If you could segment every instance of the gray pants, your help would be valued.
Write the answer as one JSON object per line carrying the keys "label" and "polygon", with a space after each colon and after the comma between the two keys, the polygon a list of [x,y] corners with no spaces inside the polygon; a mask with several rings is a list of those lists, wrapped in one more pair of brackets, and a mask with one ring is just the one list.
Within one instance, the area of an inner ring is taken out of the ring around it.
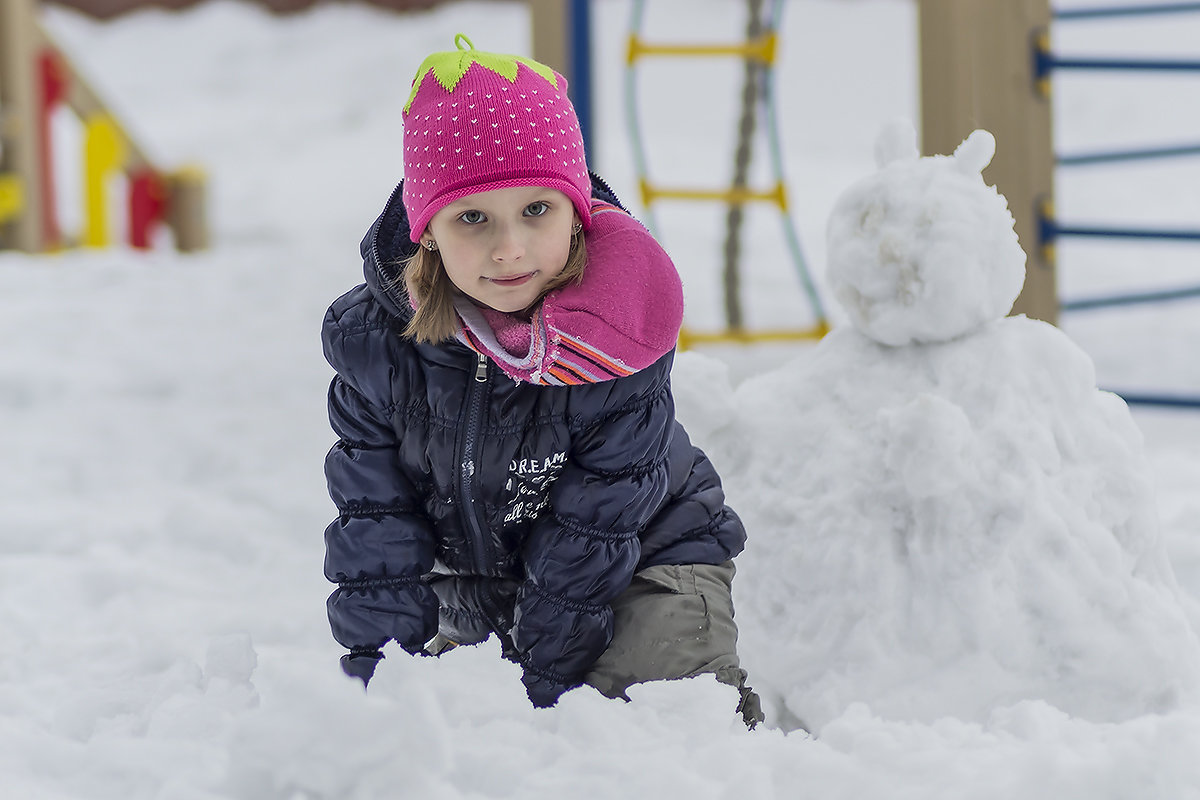
{"label": "gray pants", "polygon": [[732,560],[720,565],[663,565],[646,568],[635,575],[629,587],[613,601],[614,637],[606,651],[600,656],[583,680],[606,696],[629,700],[625,689],[639,682],[686,678],[712,672],[718,680],[738,688],[742,698],[738,708],[750,728],[763,719],[759,699],[746,684],[746,672],[741,668],[736,649],[737,634],[730,588],[735,571]]}

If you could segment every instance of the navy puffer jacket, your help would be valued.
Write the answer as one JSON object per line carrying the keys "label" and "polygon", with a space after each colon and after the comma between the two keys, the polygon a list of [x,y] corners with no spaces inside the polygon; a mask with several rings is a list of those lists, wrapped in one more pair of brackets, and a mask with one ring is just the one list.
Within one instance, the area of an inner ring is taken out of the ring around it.
{"label": "navy puffer jacket", "polygon": [[[669,382],[672,354],[629,376],[600,383],[559,387],[514,382],[481,356],[460,343],[417,344],[401,335],[411,313],[398,271],[414,250],[398,188],[361,244],[366,282],[339,298],[328,311],[323,328],[324,353],[336,372],[329,393],[329,416],[339,440],[327,455],[325,475],[340,516],[327,527],[325,575],[338,586],[327,602],[334,638],[372,666],[380,648],[393,638],[409,653],[418,653],[439,630],[457,643],[476,643],[498,633],[505,655],[522,664],[527,691],[535,705],[551,705],[564,690],[576,686],[613,637],[611,603],[638,570],[655,564],[721,563],[741,552],[746,534],[738,518],[726,505],[717,473],[676,421]],[[596,196],[615,203],[606,185],[594,178]]]}

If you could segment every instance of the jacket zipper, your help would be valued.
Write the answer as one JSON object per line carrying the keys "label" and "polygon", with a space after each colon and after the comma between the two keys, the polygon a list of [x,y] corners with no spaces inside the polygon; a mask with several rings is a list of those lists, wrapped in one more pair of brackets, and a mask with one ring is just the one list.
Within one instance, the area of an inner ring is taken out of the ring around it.
{"label": "jacket zipper", "polygon": [[471,549],[478,572],[484,576],[490,576],[494,565],[494,555],[475,505],[471,486],[475,471],[479,436],[482,420],[483,401],[488,381],[488,360],[482,353],[476,353],[477,359],[473,375],[468,385],[463,422],[463,433],[459,458],[459,476],[458,487],[461,512],[468,534],[468,545]]}
{"label": "jacket zipper", "polygon": [[[475,504],[471,486],[476,467],[477,446],[482,420],[483,398],[486,391],[488,379],[488,360],[483,354],[477,352],[474,373],[467,387],[466,416],[460,458],[459,495],[462,515],[468,530],[468,546],[472,551],[477,570],[481,576],[491,577],[491,569],[495,564],[495,557],[490,541]],[[479,606],[490,626],[501,638],[502,645],[511,642],[508,631],[502,626],[495,612],[498,600],[494,585],[489,581],[483,586],[476,584],[475,589]]]}

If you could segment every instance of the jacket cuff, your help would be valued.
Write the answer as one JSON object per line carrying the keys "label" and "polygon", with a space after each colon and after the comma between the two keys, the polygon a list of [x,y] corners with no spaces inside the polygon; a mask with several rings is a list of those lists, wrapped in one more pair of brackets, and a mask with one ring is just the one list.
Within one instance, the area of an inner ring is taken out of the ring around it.
{"label": "jacket cuff", "polygon": [[357,678],[362,681],[365,689],[373,675],[379,660],[385,656],[379,651],[372,648],[354,648],[351,652],[341,656],[340,663],[343,671],[347,676]]}
{"label": "jacket cuff", "polygon": [[522,681],[526,688],[527,694],[531,702],[535,707],[542,708],[554,706],[563,693],[581,684],[557,680],[534,672],[526,667],[522,677]]}

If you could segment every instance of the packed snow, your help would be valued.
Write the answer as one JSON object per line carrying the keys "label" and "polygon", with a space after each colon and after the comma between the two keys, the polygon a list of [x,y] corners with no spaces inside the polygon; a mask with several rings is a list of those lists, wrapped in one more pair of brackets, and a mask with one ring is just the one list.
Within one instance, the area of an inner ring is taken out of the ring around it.
{"label": "packed snow", "polygon": [[890,127],[879,137],[880,171],[848,189],[836,202],[829,224],[829,284],[855,323],[835,330],[795,364],[743,382],[731,403],[729,444],[713,451],[729,470],[728,489],[758,536],[743,561],[742,616],[774,623],[748,626],[743,642],[748,654],[769,653],[756,673],[771,698],[783,700],[775,715],[819,729],[857,701],[890,718],[932,721],[945,716],[984,722],[996,707],[1035,697],[1079,718],[1114,722],[1175,708],[1193,698],[1200,672],[1200,647],[1188,623],[1161,538],[1142,440],[1123,400],[1097,388],[1091,359],[1056,328],[1008,313],[1024,278],[1023,257],[1005,201],[981,176],[996,144],[986,131],[974,131],[952,156],[917,157],[910,129]]}
{"label": "packed snow", "polygon": [[[529,20],[521,2],[463,2],[405,16],[344,4],[280,19],[232,0],[217,0],[180,14],[148,10],[103,24],[51,7],[46,22],[148,151],[163,164],[202,163],[210,175],[214,248],[196,255],[117,248],[37,257],[0,253],[0,410],[6,466],[0,492],[0,768],[6,796],[24,798],[534,798],[637,796],[715,798],[1199,798],[1200,552],[1200,413],[1130,409],[1104,385],[1200,390],[1194,303],[1064,320],[1062,328],[1006,314],[1022,271],[1004,201],[979,173],[1002,142],[975,133],[957,153],[917,159],[900,119],[916,115],[914,6],[906,0],[798,0],[787,5],[778,93],[795,217],[815,273],[840,322],[821,343],[681,353],[674,373],[679,414],[716,463],[751,534],[735,586],[744,661],[773,718],[751,733],[732,712],[737,693],[707,678],[634,687],[628,704],[573,690],[552,710],[534,710],[494,642],[422,660],[390,648],[368,691],[341,674],[324,614],[323,528],[333,513],[320,469],[330,443],[318,325],[327,303],[360,279],[357,242],[399,177],[400,108],[417,63],[462,30],[493,51],[528,52]],[[712,165],[730,160],[739,71],[711,63],[646,74],[643,97],[656,97],[650,165],[661,174],[722,176]],[[1066,142],[1088,144],[1084,129],[1144,136],[1159,124],[1146,95],[1196,124],[1198,104],[1179,83],[1148,93],[1064,80],[1056,121]],[[619,88],[627,3],[606,0],[596,20],[600,115],[594,165],[627,200],[635,196]],[[1175,168],[1172,181],[1135,172],[1061,181],[1062,213],[1120,217],[1124,203],[1194,218],[1200,199]],[[752,318],[765,326],[812,323],[774,221],[765,211],[748,221],[748,296]],[[1138,253],[1084,243],[1061,247],[1067,292],[1182,279],[1196,251],[1163,246]],[[719,221],[694,207],[661,215],[663,237],[684,274],[692,324],[718,325]],[[743,25],[741,3],[654,0],[647,24],[680,39],[713,40]],[[1196,20],[1064,33],[1060,45],[1186,47],[1200,32]],[[61,197],[79,193],[69,148],[78,133],[59,120]],[[63,227],[79,227],[81,215],[64,199]]]}

